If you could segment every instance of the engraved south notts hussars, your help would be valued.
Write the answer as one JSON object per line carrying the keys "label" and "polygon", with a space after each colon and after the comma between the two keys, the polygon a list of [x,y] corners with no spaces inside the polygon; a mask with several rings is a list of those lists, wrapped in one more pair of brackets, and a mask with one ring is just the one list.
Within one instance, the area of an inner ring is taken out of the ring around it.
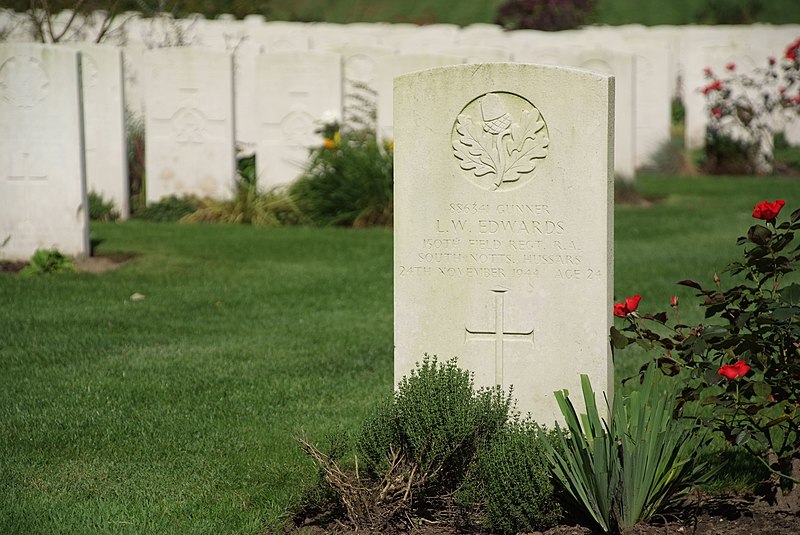
{"label": "engraved south notts hussars", "polygon": [[547,156],[549,141],[547,127],[538,109],[525,99],[512,93],[494,92],[483,95],[468,104],[458,116],[453,128],[452,141],[455,156],[467,179],[478,187],[492,191],[514,188],[523,184],[532,178],[537,164]]}

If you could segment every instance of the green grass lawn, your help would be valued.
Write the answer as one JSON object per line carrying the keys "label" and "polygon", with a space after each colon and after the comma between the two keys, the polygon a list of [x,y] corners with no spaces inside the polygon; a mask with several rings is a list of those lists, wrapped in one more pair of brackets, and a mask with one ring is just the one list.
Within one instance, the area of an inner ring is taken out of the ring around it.
{"label": "green grass lawn", "polygon": [[[157,224],[132,221],[92,225],[98,253],[134,253],[139,255],[116,272],[28,278],[0,274],[0,534],[42,534],[60,533],[251,534],[274,532],[313,468],[292,441],[302,431],[317,442],[338,428],[353,429],[376,402],[392,390],[392,232],[380,229],[358,230]],[[800,205],[800,181],[785,179],[641,177],[640,192],[661,200],[650,206],[619,206],[616,210],[616,297],[642,293],[642,311],[667,310],[669,295],[680,295],[684,319],[698,321],[701,313],[692,306],[692,291],[674,286],[675,281],[690,277],[708,284],[713,274],[739,253],[733,242],[752,223],[751,206],[762,200],[786,199],[788,211]],[[623,352],[615,359],[618,379],[633,372],[645,355]],[[129,299],[134,292],[146,296],[139,301]]]}

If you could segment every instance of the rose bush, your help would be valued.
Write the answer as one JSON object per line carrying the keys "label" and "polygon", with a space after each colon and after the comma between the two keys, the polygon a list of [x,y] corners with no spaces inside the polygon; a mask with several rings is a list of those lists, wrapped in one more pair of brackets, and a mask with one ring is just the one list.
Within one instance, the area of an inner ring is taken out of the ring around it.
{"label": "rose bush", "polygon": [[767,174],[773,171],[773,137],[776,132],[782,131],[786,124],[800,117],[800,38],[787,47],[780,61],[773,57],[768,58],[765,66],[748,73],[738,72],[735,63],[727,63],[724,74],[718,75],[710,68],[704,68],[704,74],[709,83],[697,90],[705,96],[708,115],[704,166],[707,172],[722,174]]}
{"label": "rose bush", "polygon": [[682,383],[679,407],[694,408],[708,428],[720,434],[731,443],[745,448],[762,461],[772,472],[769,497],[783,509],[800,511],[800,443],[800,284],[790,281],[800,258],[800,247],[794,243],[794,234],[800,227],[800,210],[794,211],[785,222],[778,223],[777,218],[785,202],[761,202],[754,208],[753,217],[764,222],[755,224],[737,242],[743,249],[743,258],[727,267],[733,286],[723,290],[721,277],[714,275],[715,289],[706,289],[695,281],[685,280],[678,283],[698,290],[709,323],[692,326],[681,324],[677,316],[678,302],[674,297],[670,304],[675,311],[675,322],[669,322],[667,312],[624,314],[625,328],[611,330],[611,342],[616,350],[634,343],[657,352],[657,358],[644,366],[655,365]]}

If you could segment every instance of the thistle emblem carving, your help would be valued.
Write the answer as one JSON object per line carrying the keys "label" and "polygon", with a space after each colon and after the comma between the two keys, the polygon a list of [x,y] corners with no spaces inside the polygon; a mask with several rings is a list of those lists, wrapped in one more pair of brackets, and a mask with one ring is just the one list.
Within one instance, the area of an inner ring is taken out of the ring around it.
{"label": "thistle emblem carving", "polygon": [[488,93],[469,103],[458,116],[453,129],[452,142],[455,157],[469,180],[479,187],[492,191],[505,189],[522,184],[531,178],[538,163],[546,157],[549,145],[549,136],[545,122],[538,110],[524,98],[510,93]]}

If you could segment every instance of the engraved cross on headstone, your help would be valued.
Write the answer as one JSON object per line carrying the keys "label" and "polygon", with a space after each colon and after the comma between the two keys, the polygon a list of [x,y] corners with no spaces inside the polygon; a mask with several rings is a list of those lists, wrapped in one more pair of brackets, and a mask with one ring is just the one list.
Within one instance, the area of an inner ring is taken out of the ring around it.
{"label": "engraved cross on headstone", "polygon": [[36,181],[43,181],[47,179],[47,175],[45,170],[40,163],[36,161],[32,154],[28,152],[20,152],[11,155],[9,168],[7,174],[7,179],[11,181],[23,181],[27,180]]}
{"label": "engraved cross on headstone", "polygon": [[503,386],[503,367],[504,345],[504,341],[516,340],[525,341],[533,345],[533,328],[527,331],[516,331],[506,330],[505,323],[505,311],[504,294],[509,290],[504,288],[490,290],[494,293],[495,303],[495,316],[493,329],[475,330],[465,327],[467,342],[474,340],[493,340],[495,345],[495,384]]}

